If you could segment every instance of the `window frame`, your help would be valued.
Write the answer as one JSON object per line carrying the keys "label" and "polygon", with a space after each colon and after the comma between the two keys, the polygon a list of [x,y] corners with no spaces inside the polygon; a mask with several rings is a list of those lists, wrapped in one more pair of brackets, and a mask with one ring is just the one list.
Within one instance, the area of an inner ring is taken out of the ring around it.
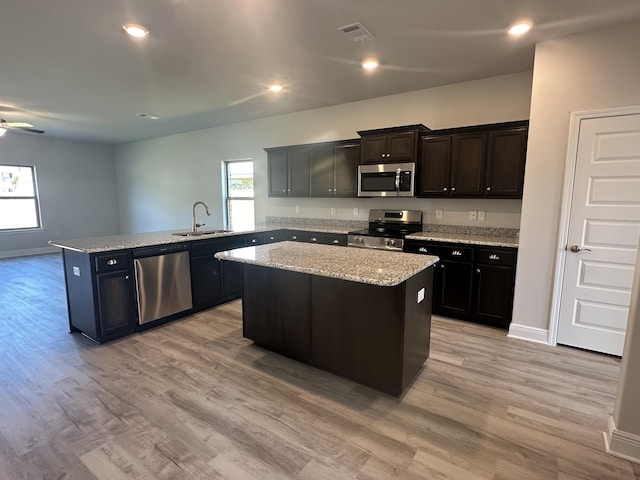
{"label": "window frame", "polygon": [[253,222],[255,226],[255,170],[252,175],[253,181],[253,187],[254,195],[250,197],[242,196],[244,197],[235,197],[230,194],[231,191],[229,185],[229,165],[235,163],[251,163],[253,168],[255,165],[254,158],[245,158],[243,159],[224,160],[222,163],[223,187],[224,197],[224,203],[225,207],[224,212],[224,218],[225,228],[231,228],[231,217],[230,219],[231,203],[232,200],[244,200],[253,202],[254,210],[254,217]]}
{"label": "window frame", "polygon": [[26,169],[31,169],[31,176],[33,191],[33,196],[12,196],[4,195],[0,191],[0,203],[4,200],[34,200],[35,214],[37,225],[32,227],[0,228],[0,234],[5,233],[28,231],[42,230],[42,222],[40,204],[39,194],[37,186],[36,168],[35,165],[24,165],[16,164],[0,163],[0,170],[4,167],[8,167]]}

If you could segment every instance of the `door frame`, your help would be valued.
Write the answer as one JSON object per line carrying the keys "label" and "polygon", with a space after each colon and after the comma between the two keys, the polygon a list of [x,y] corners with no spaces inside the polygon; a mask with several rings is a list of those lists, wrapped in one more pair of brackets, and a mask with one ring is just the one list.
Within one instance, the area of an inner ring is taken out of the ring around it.
{"label": "door frame", "polygon": [[558,238],[556,246],[556,256],[548,338],[548,344],[557,346],[557,336],[560,319],[560,306],[562,298],[562,289],[564,278],[564,266],[566,259],[566,247],[568,240],[570,219],[574,180],[577,163],[577,156],[581,122],[588,119],[601,118],[640,114],[640,105],[632,105],[634,106],[617,107],[595,110],[572,112],[571,114],[567,152],[565,163],[564,181]]}

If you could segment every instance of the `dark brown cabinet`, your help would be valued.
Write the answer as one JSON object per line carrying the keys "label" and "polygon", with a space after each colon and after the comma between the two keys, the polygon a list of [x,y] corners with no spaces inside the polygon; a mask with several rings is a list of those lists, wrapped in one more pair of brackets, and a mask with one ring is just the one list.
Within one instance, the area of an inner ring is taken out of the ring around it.
{"label": "dark brown cabinet", "polygon": [[357,197],[357,167],[360,161],[360,140],[351,140],[331,143],[316,146],[311,150],[310,166],[311,172],[310,197]]}
{"label": "dark brown cabinet", "polygon": [[495,247],[406,240],[404,251],[414,253],[439,256],[440,260],[435,269],[433,312],[439,315],[476,322],[508,329],[512,314],[517,248]]}
{"label": "dark brown cabinet", "polygon": [[198,311],[238,298],[242,295],[242,264],[227,262],[222,262],[214,257],[215,253],[245,246],[246,240],[244,236],[239,235],[213,239],[196,241],[192,243],[190,260],[193,303],[193,310]]}
{"label": "dark brown cabinet", "polygon": [[523,191],[524,175],[528,130],[525,126],[489,131],[488,149],[486,166],[485,187],[485,195],[494,197],[521,198]]}
{"label": "dark brown cabinet", "polygon": [[474,250],[470,247],[462,247],[446,245],[441,245],[439,256],[441,260],[436,269],[436,274],[433,311],[437,314],[457,318],[469,316],[471,307],[472,286],[473,278],[473,258]]}
{"label": "dark brown cabinet", "polygon": [[420,155],[418,165],[418,197],[459,197],[470,198],[474,197],[521,198],[524,179],[524,166],[526,154],[527,126],[529,122],[508,122],[510,123],[468,127],[431,132],[420,139]]}
{"label": "dark brown cabinet", "polygon": [[270,149],[266,149],[268,157],[268,192],[269,196],[309,196],[310,186],[310,162],[311,146],[303,146],[286,147],[282,147]]}
{"label": "dark brown cabinet", "polygon": [[69,317],[69,332],[82,332],[85,336],[98,343],[109,341],[134,332],[137,322],[137,304],[135,294],[135,282],[130,251],[119,251],[90,254],[64,249],[63,253]]}
{"label": "dark brown cabinet", "polygon": [[357,131],[361,138],[361,164],[389,163],[416,162],[418,149],[418,137],[420,133],[427,132],[429,129],[423,125],[412,125],[364,131]]}

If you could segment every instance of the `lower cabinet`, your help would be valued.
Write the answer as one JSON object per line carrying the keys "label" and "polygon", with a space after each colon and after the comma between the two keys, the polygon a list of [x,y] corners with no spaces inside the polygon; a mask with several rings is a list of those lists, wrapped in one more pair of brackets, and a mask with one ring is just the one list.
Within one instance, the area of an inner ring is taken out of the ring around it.
{"label": "lower cabinet", "polygon": [[246,240],[245,236],[239,235],[212,239],[194,241],[191,246],[191,275],[193,302],[193,310],[198,311],[241,297],[242,293],[242,265],[230,262],[222,262],[214,258],[215,253],[245,246]]}
{"label": "lower cabinet", "polygon": [[132,259],[129,251],[118,251],[95,254],[83,253],[64,249],[63,254],[69,318],[69,332],[80,332],[98,344],[133,333],[137,323],[137,307]]}
{"label": "lower cabinet", "polygon": [[405,247],[406,252],[440,256],[440,261],[436,266],[434,285],[434,293],[433,314],[481,323],[507,329],[511,321],[513,300],[517,249],[504,247],[493,247],[407,240]]}

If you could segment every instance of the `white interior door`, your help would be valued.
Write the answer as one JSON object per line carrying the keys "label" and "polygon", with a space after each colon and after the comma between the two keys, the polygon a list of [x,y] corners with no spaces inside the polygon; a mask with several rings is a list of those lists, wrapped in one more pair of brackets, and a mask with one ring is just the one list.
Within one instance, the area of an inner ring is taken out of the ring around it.
{"label": "white interior door", "polygon": [[580,123],[564,271],[560,303],[557,343],[564,344],[615,355],[622,355],[634,269],[640,232],[640,114],[582,119]]}

